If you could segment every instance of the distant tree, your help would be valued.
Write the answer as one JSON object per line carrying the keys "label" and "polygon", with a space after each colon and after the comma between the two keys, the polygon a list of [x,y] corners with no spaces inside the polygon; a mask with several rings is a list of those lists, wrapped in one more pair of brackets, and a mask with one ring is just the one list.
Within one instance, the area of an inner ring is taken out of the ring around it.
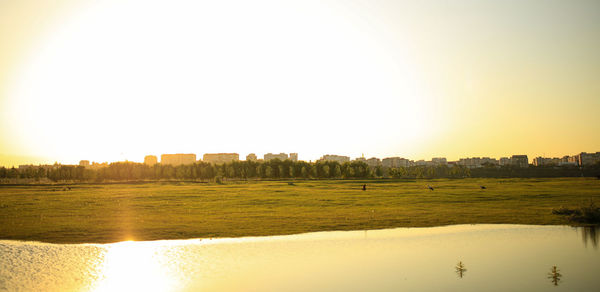
{"label": "distant tree", "polygon": [[278,177],[281,178],[285,178],[289,177],[287,170],[289,170],[289,168],[287,168],[283,165],[281,163],[278,167]]}
{"label": "distant tree", "polygon": [[351,178],[355,177],[355,169],[351,166],[347,166],[349,167],[346,167],[343,174],[344,178]]}
{"label": "distant tree", "polygon": [[19,174],[16,168],[14,167],[13,167],[8,171],[7,176],[9,178],[16,178],[20,175]]}
{"label": "distant tree", "polygon": [[230,164],[232,165],[226,165],[222,166],[226,169],[226,176],[229,178],[233,178],[237,177],[236,174],[236,165]]}
{"label": "distant tree", "polygon": [[320,178],[326,178],[330,177],[330,167],[327,165],[322,165],[321,167],[321,171],[319,175]]}
{"label": "distant tree", "polygon": [[334,166],[333,169],[332,177],[336,178],[340,178],[342,174],[340,165],[338,164]]}
{"label": "distant tree", "polygon": [[308,178],[308,171],[306,166],[302,166],[300,173],[300,176],[303,178]]}
{"label": "distant tree", "polygon": [[382,177],[383,175],[383,170],[381,166],[376,166],[375,169],[375,175],[378,177]]}
{"label": "distant tree", "polygon": [[272,166],[266,166],[264,173],[264,177],[267,178],[272,178],[273,176],[273,171],[271,167]]}

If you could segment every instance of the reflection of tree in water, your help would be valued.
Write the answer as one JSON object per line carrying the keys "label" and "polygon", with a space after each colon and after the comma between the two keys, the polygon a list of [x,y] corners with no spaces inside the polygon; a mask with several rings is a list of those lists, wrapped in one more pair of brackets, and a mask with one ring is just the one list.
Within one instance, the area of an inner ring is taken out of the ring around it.
{"label": "reflection of tree in water", "polygon": [[596,250],[598,247],[598,242],[600,238],[600,227],[598,226],[585,226],[587,227],[582,227],[578,228],[582,231],[582,239],[584,243],[584,244],[587,248],[588,239],[592,244],[592,245]]}
{"label": "reflection of tree in water", "polygon": [[555,266],[554,265],[551,269],[551,272],[548,273],[548,277],[554,285],[554,286],[558,286],[558,285],[561,280],[562,275],[559,271],[559,269]]}
{"label": "reflection of tree in water", "polygon": [[463,277],[467,270],[462,261],[459,261],[455,268],[457,274],[460,278],[464,278]]}

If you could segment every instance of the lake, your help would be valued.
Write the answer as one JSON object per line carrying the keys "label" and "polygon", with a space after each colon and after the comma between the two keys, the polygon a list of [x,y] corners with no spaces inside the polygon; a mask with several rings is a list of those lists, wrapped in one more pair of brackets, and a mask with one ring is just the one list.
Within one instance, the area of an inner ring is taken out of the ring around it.
{"label": "lake", "polygon": [[109,244],[61,244],[0,240],[0,290],[15,291],[301,291],[598,291],[600,287],[600,252],[598,245],[600,231],[596,228],[577,228],[564,226],[498,225],[456,225],[430,228],[401,228],[380,230],[319,232],[295,235],[239,238],[173,240],[140,242],[132,241]]}

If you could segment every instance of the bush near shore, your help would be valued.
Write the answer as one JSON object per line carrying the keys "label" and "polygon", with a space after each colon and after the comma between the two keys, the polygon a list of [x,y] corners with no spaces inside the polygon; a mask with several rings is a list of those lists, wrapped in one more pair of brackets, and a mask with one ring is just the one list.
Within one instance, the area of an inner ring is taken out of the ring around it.
{"label": "bush near shore", "polygon": [[579,207],[573,208],[560,207],[560,208],[551,210],[553,214],[566,216],[570,221],[575,223],[592,224],[600,224],[600,207],[597,207],[593,201],[591,201],[587,204]]}

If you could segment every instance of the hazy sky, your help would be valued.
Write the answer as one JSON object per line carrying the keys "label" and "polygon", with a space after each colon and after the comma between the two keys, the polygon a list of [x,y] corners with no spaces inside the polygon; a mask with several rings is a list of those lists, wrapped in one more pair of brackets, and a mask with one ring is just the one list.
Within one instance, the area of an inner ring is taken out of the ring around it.
{"label": "hazy sky", "polygon": [[452,160],[468,156],[505,156],[516,154],[555,156],[600,151],[600,1],[346,1],[78,1],[0,0],[0,165],[49,162],[75,163],[82,159],[97,161],[142,160],[146,154],[231,152],[263,154],[269,152],[299,152],[299,159],[314,160],[325,154],[376,157],[400,156],[414,160],[442,156]]}

